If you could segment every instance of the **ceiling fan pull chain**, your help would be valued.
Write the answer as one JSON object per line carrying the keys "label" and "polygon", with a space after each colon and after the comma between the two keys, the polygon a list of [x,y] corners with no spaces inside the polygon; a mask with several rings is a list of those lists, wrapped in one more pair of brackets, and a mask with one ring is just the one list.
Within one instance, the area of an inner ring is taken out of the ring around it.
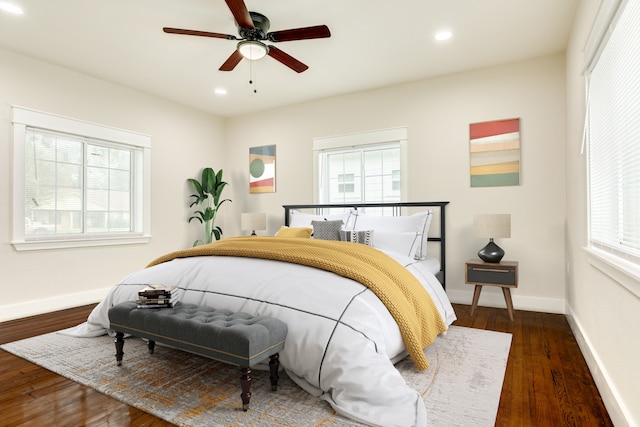
{"label": "ceiling fan pull chain", "polygon": [[257,86],[254,80],[254,65],[255,61],[249,61],[250,63],[250,78],[249,83],[253,85],[254,89],[253,92],[256,93],[257,93]]}

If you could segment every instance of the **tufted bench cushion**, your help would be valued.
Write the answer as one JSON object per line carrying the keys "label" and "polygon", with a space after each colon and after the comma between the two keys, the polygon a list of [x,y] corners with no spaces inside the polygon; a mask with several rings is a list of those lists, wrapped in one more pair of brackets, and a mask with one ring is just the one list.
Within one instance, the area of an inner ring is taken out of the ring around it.
{"label": "tufted bench cushion", "polygon": [[226,310],[191,304],[176,303],[175,308],[153,309],[138,309],[135,302],[131,301],[116,305],[108,311],[111,329],[163,343],[184,350],[243,367],[251,367],[283,349],[288,325],[277,319],[243,313],[236,313]]}
{"label": "tufted bench cushion", "polygon": [[123,355],[123,333],[149,339],[149,352],[153,354],[155,342],[159,342],[173,347],[228,363],[240,366],[242,370],[243,408],[247,409],[249,402],[250,367],[270,357],[272,389],[277,388],[278,353],[283,349],[288,326],[280,320],[264,316],[257,316],[246,313],[235,313],[228,310],[177,302],[173,308],[139,309],[134,301],[117,304],[109,310],[108,314],[112,330],[116,331],[116,360],[120,366]]}

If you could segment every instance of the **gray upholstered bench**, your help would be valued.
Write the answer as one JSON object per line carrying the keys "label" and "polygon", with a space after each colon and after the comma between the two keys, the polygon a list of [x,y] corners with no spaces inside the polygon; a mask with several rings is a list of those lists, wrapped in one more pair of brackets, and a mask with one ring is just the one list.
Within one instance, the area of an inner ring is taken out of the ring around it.
{"label": "gray upholstered bench", "polygon": [[279,352],[283,349],[287,331],[287,324],[277,319],[243,313],[239,313],[191,304],[178,303],[172,308],[148,309],[138,309],[135,301],[120,303],[108,311],[111,327],[116,333],[116,360],[119,366],[123,361],[124,333],[148,339],[149,354],[154,352],[155,341],[186,351],[235,365],[240,366],[243,410],[247,411],[250,401],[251,367],[270,357],[270,376],[272,391],[277,389],[279,363]]}

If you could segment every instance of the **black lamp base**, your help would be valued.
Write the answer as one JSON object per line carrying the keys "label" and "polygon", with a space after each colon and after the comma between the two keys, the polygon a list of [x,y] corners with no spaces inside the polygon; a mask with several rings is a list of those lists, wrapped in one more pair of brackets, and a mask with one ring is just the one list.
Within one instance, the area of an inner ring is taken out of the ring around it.
{"label": "black lamp base", "polygon": [[499,263],[503,257],[505,253],[498,245],[494,243],[493,238],[491,238],[488,244],[479,251],[478,255],[480,259],[488,263]]}

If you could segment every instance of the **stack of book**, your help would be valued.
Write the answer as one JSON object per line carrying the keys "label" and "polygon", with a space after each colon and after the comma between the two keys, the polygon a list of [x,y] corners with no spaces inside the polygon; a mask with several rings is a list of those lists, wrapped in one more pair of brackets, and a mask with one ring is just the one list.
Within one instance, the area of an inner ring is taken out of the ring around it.
{"label": "stack of book", "polygon": [[136,301],[138,308],[171,308],[176,301],[177,287],[168,285],[149,285],[138,292],[138,298]]}

